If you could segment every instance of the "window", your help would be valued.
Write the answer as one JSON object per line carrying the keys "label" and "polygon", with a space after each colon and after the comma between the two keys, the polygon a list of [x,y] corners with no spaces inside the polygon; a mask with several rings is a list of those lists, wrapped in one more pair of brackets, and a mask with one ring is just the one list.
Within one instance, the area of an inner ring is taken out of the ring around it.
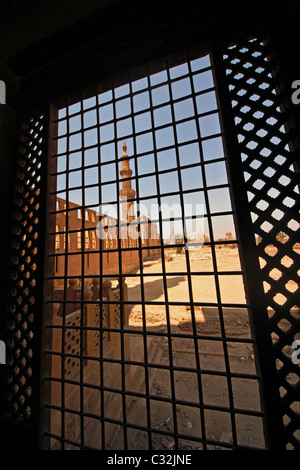
{"label": "window", "polygon": [[77,238],[77,249],[81,249],[81,232],[77,232],[76,234]]}
{"label": "window", "polygon": [[[60,237],[59,233],[57,233],[55,237],[55,248],[57,251],[60,247]],[[59,227],[60,226],[56,225],[56,232],[60,232],[59,231]]]}
{"label": "window", "polygon": [[96,241],[96,233],[95,231],[91,231],[92,243],[92,248],[93,250],[96,249],[97,244]]}
{"label": "window", "polygon": [[90,247],[90,243],[89,232],[87,231],[85,231],[85,249],[89,249]]}

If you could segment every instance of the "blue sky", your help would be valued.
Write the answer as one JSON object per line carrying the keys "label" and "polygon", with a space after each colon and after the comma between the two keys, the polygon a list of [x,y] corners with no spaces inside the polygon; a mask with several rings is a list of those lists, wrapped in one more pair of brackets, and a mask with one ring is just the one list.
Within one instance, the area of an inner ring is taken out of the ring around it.
{"label": "blue sky", "polygon": [[[155,175],[155,154],[159,171],[172,170],[168,172],[159,174],[160,193],[164,204],[172,204],[176,198],[180,205],[179,196],[171,197],[163,196],[168,192],[179,191],[178,169],[176,149],[179,157],[183,190],[201,189],[197,192],[184,195],[184,204],[189,205],[189,213],[199,215],[196,211],[196,205],[204,205],[203,176],[200,164],[200,154],[197,125],[201,132],[205,176],[208,187],[227,184],[226,170],[224,161],[213,161],[224,157],[219,119],[212,75],[209,56],[205,56],[190,62],[192,77],[186,75],[189,71],[187,62],[169,69],[171,88],[168,83],[168,75],[166,70],[149,76],[150,90],[147,77],[132,82],[133,99],[129,97],[130,85],[126,84],[114,89],[115,106],[112,100],[113,94],[112,89],[97,96],[100,107],[96,108],[96,96],[82,102],[82,114],[80,102],[69,106],[69,137],[69,158],[66,154],[67,148],[67,138],[63,137],[67,130],[66,109],[59,110],[58,147],[57,172],[64,172],[67,167],[67,158],[70,171],[67,183],[64,173],[57,176],[57,190],[62,192],[57,196],[66,197],[65,189],[68,182],[70,201],[82,205],[82,190],[74,188],[81,186],[84,178],[84,194],[86,206],[99,204],[98,149],[98,133],[97,124],[100,124],[100,144],[102,203],[109,204],[117,199],[116,171],[122,167],[119,159],[123,152],[122,146],[125,139],[129,158],[136,154],[137,160],[131,159],[130,164],[133,174],[132,186],[139,194],[142,204],[150,209],[150,204],[158,204],[157,198],[149,198],[157,194],[157,179]],[[210,209],[212,213],[231,210],[228,188],[208,190]],[[232,216],[213,217],[215,238],[224,237],[226,230],[231,230],[234,235]],[[192,85],[196,94],[195,106],[192,97]],[[152,116],[150,110],[151,99],[155,108]],[[183,168],[191,164],[196,165],[191,168]],[[155,148],[154,146],[152,129],[154,129]],[[138,189],[135,177],[138,174]],[[189,121],[179,122],[185,118]],[[203,116],[207,112],[214,113]]]}

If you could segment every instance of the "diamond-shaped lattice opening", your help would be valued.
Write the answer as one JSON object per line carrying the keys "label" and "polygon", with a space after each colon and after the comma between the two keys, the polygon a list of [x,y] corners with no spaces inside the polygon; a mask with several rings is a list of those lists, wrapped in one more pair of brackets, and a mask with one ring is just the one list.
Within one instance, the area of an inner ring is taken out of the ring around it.
{"label": "diamond-shaped lattice opening", "polygon": [[[263,174],[267,177],[270,178],[276,173],[276,170],[273,168],[268,167],[264,172]],[[263,149],[264,151],[264,156],[267,156],[268,156],[271,152],[271,150],[267,149],[268,153],[267,155],[266,154],[265,149]]]}
{"label": "diamond-shaped lattice opening", "polygon": [[252,167],[250,168],[257,169],[261,166],[261,162],[258,160],[253,160],[250,165]]}
{"label": "diamond-shaped lattice opening", "polygon": [[291,360],[292,356],[294,352],[294,348],[290,345],[287,345],[282,348],[282,353],[289,359],[287,360]]}
{"label": "diamond-shaped lattice opening", "polygon": [[266,247],[265,248],[264,250],[267,255],[273,257],[278,253],[278,250],[276,246],[271,244]]}
{"label": "diamond-shaped lattice opening", "polygon": [[[286,376],[286,380],[290,385],[294,386],[298,384],[299,384],[300,380],[298,375],[294,373],[290,373]],[[300,407],[299,410],[300,412]]]}
{"label": "diamond-shaped lattice opening", "polygon": [[239,73],[235,75],[234,78],[235,80],[239,80],[243,78],[244,76],[244,74],[240,73]]}
{"label": "diamond-shaped lattice opening", "polygon": [[270,231],[273,227],[273,225],[268,221],[264,221],[260,226],[261,229],[266,233],[270,232]]}
{"label": "diamond-shaped lattice opening", "polygon": [[261,111],[256,111],[253,115],[254,118],[258,119],[262,119],[264,117],[264,113]]}
{"label": "diamond-shaped lattice opening", "polygon": [[[281,395],[284,395],[284,404],[292,409],[292,397],[290,397],[291,377],[293,377],[293,387],[299,391],[299,374],[293,370],[289,375],[289,366],[292,366],[291,356],[293,352],[289,338],[295,336],[300,315],[299,306],[295,305],[290,309],[290,299],[297,295],[298,287],[295,256],[299,257],[300,249],[296,235],[299,230],[298,213],[296,206],[298,195],[294,188],[298,188],[297,174],[294,169],[294,163],[297,159],[298,151],[294,152],[294,142],[290,148],[294,130],[287,124],[284,109],[286,99],[277,85],[280,81],[276,67],[276,59],[272,58],[271,45],[266,41],[255,39],[246,42],[243,51],[241,47],[232,48],[227,50],[228,59],[224,59],[226,68],[235,72],[227,74],[228,84],[233,87],[230,93],[235,101],[234,114],[243,118],[235,120],[236,132],[246,138],[239,140],[241,159],[244,171],[247,192],[252,218],[256,228],[256,241],[260,256],[260,266],[262,270],[264,290],[267,296],[271,296],[269,303],[268,314],[272,327],[272,340],[274,345],[287,343],[281,350],[288,353],[284,366],[277,356],[276,363],[279,372],[283,370],[286,377],[286,388],[282,377]],[[287,426],[285,441],[288,448],[294,448],[299,443],[299,421],[284,410],[282,415]],[[244,91],[241,96],[235,92],[236,88]],[[249,62],[251,67],[240,66]]]}
{"label": "diamond-shaped lattice opening", "polygon": [[280,194],[280,192],[275,188],[270,188],[267,193],[267,195],[273,199],[276,199]]}
{"label": "diamond-shaped lattice opening", "polygon": [[299,288],[299,284],[298,284],[294,281],[291,280],[289,281],[285,284],[286,289],[290,292],[292,293],[296,292]]}
{"label": "diamond-shaped lattice opening", "polygon": [[289,237],[288,236],[284,231],[280,231],[276,236],[276,240],[282,243],[285,243]]}
{"label": "diamond-shaped lattice opening", "polygon": [[295,412],[296,413],[300,413],[300,402],[298,401],[294,401],[290,406],[291,410]]}
{"label": "diamond-shaped lattice opening", "polygon": [[264,68],[262,67],[257,67],[259,68],[255,69],[255,72],[259,74],[262,74],[260,73],[264,72]]}
{"label": "diamond-shaped lattice opening", "polygon": [[269,273],[269,277],[270,277],[274,280],[278,280],[282,276],[282,272],[278,269],[277,268],[273,268]]}
{"label": "diamond-shaped lattice opening", "polygon": [[294,305],[290,310],[290,314],[294,319],[299,320],[300,318],[300,310],[299,306]]}
{"label": "diamond-shaped lattice opening", "polygon": [[287,320],[284,318],[285,319],[281,319],[277,324],[277,325],[282,331],[286,332],[290,329],[291,325],[291,323]]}
{"label": "diamond-shaped lattice opening", "polygon": [[[299,429],[297,430],[293,433],[294,442],[299,442],[300,440],[300,431]],[[294,449],[295,449],[294,445],[293,448]]]}
{"label": "diamond-shaped lattice opening", "polygon": [[242,112],[244,114],[248,113],[251,109],[250,107],[245,105],[245,107],[244,105],[241,109],[240,107],[240,112]]}
{"label": "diamond-shaped lattice opening", "polygon": [[[263,157],[270,157],[268,156],[272,153],[271,149],[270,149],[267,147],[263,147],[262,150],[260,150],[259,154]],[[264,175],[266,175],[266,172],[264,172]]]}
{"label": "diamond-shaped lattice opening", "polygon": [[299,244],[297,243],[295,244],[294,244],[292,248],[297,254],[298,256],[299,254]]}
{"label": "diamond-shaped lattice opening", "polygon": [[[288,396],[288,392],[284,387],[280,387],[279,391],[281,399],[283,400]],[[289,419],[286,419],[287,424],[290,420],[290,419],[291,418],[287,417]]]}
{"label": "diamond-shaped lattice opening", "polygon": [[273,101],[269,99],[268,99],[264,101],[263,101],[262,105],[268,107],[270,107],[274,105],[274,101]]}
{"label": "diamond-shaped lattice opening", "polygon": [[253,140],[252,140],[248,142],[246,146],[248,148],[253,150],[254,149],[258,146],[258,142],[257,142]]}
{"label": "diamond-shaped lattice opening", "polygon": [[295,200],[292,198],[288,196],[283,199],[283,204],[287,206],[287,207],[291,207],[295,204]]}
{"label": "diamond-shaped lattice opening", "polygon": [[259,215],[253,212],[251,215],[251,217],[254,224],[256,220],[257,220],[258,216]]}
{"label": "diamond-shaped lattice opening", "polygon": [[256,189],[260,190],[264,187],[265,183],[263,180],[259,179],[255,181],[252,186]]}
{"label": "diamond-shaped lattice opening", "polygon": [[287,226],[289,229],[295,231],[295,232],[299,230],[300,226],[299,222],[295,221],[297,220],[292,219],[288,222]]}
{"label": "diamond-shaped lattice opening", "polygon": [[279,165],[281,165],[285,163],[286,159],[286,158],[281,155],[279,155],[275,157],[274,162]]}
{"label": "diamond-shaped lattice opening", "polygon": [[268,131],[264,129],[261,128],[256,131],[256,135],[259,137],[265,137],[268,133]]}
{"label": "diamond-shaped lattice opening", "polygon": [[264,291],[267,292],[269,291],[271,287],[269,283],[265,281],[263,281],[263,283]]}
{"label": "diamond-shaped lattice opening", "polygon": [[255,127],[253,123],[252,122],[248,122],[243,125],[243,129],[247,131],[248,132],[252,131]]}
{"label": "diamond-shaped lattice opening", "polygon": [[266,119],[267,124],[271,125],[271,126],[275,125],[278,121],[278,119],[276,117],[272,116],[270,117],[267,118],[269,119]]}
{"label": "diamond-shaped lattice opening", "polygon": [[261,97],[257,94],[253,94],[250,96],[250,100],[253,101],[258,101],[260,98]]}
{"label": "diamond-shaped lattice opening", "polygon": [[294,263],[294,261],[287,255],[286,255],[282,257],[280,261],[283,266],[288,267],[292,266]]}
{"label": "diamond-shaped lattice opening", "polygon": [[261,269],[265,267],[266,265],[266,260],[264,258],[260,257],[259,256],[259,261]]}
{"label": "diamond-shaped lattice opening", "polygon": [[241,89],[236,93],[240,96],[242,96],[246,94],[248,92],[244,89]]}
{"label": "diamond-shaped lattice opening", "polygon": [[269,207],[269,203],[264,200],[260,200],[256,205],[257,208],[263,211],[267,209]]}
{"label": "diamond-shaped lattice opening", "polygon": [[283,422],[285,426],[288,426],[291,421],[290,417],[289,416],[285,414],[283,417]]}
{"label": "diamond-shaped lattice opening", "polygon": [[273,299],[276,303],[277,304],[280,306],[284,305],[286,303],[287,299],[283,294],[279,293],[277,293],[273,298]]}

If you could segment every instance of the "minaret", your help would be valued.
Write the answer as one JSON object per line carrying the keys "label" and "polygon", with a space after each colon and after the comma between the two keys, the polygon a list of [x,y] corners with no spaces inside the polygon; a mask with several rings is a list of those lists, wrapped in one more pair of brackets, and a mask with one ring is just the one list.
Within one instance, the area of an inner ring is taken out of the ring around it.
{"label": "minaret", "polygon": [[122,218],[124,222],[129,223],[135,219],[133,201],[135,197],[135,190],[131,186],[131,180],[129,179],[132,175],[132,171],[129,165],[129,158],[126,152],[127,147],[124,141],[123,148],[123,153],[121,157],[122,163],[122,169],[120,170],[120,174],[123,180],[122,183],[122,188],[120,191],[120,198],[125,201],[122,204]]}

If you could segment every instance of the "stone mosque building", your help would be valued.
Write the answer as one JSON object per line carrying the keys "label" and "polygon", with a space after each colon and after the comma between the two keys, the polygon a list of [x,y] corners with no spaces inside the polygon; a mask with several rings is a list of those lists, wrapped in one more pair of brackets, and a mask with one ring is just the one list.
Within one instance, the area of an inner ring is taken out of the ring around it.
{"label": "stone mosque building", "polygon": [[140,267],[140,260],[139,247],[141,246],[142,260],[155,259],[160,257],[158,225],[145,216],[140,216],[140,241],[138,234],[138,222],[134,223],[136,216],[134,212],[134,205],[135,191],[131,186],[132,171],[130,167],[126,144],[124,142],[122,158],[122,166],[120,172],[122,179],[122,187],[119,192],[122,209],[122,219],[119,225],[117,219],[107,215],[100,215],[97,211],[85,208],[84,213],[81,207],[72,202],[68,202],[68,228],[67,232],[68,240],[66,242],[66,228],[65,224],[66,212],[66,200],[57,197],[56,206],[56,223],[55,248],[55,276],[65,276],[64,253],[68,252],[68,274],[81,276],[82,264],[82,251],[84,251],[84,276],[99,275],[100,271],[100,243],[102,243],[102,275],[119,274],[119,252],[122,257],[121,264],[123,274],[129,273]]}

